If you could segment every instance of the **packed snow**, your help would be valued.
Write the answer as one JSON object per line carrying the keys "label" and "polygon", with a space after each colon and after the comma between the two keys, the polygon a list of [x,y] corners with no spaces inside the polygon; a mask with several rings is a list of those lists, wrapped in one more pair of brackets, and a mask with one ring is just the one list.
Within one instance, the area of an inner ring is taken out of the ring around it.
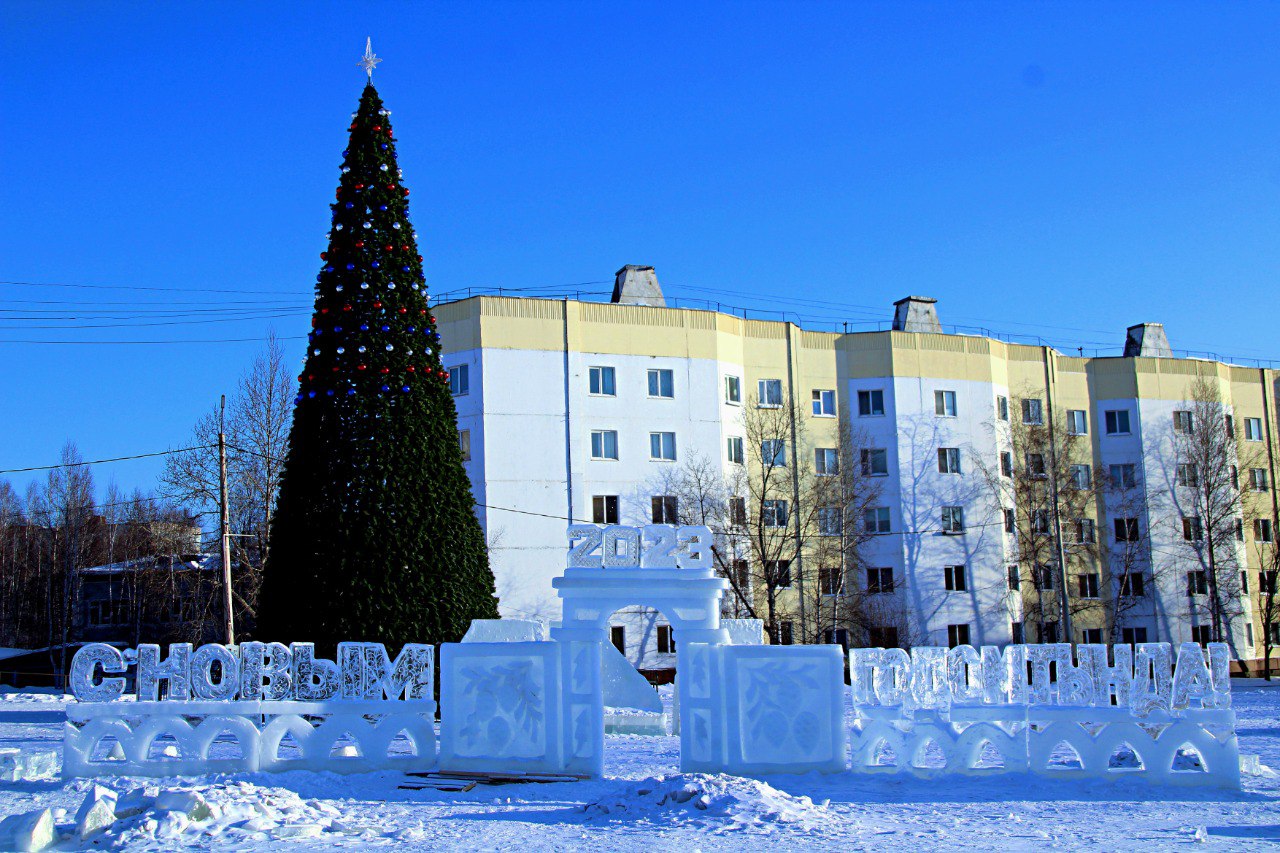
{"label": "packed snow", "polygon": [[[728,850],[920,848],[939,850],[1082,848],[1128,851],[1207,841],[1223,849],[1255,849],[1262,841],[1280,842],[1280,779],[1269,767],[1280,767],[1280,684],[1236,680],[1233,687],[1244,778],[1242,791],[1163,789],[1132,780],[1082,783],[1021,775],[923,780],[905,776],[838,774],[776,775],[753,779],[725,775],[679,774],[679,738],[625,735],[607,736],[606,778],[594,781],[483,785],[464,791],[402,788],[419,780],[390,772],[346,776],[304,772],[219,775],[162,780],[113,777],[67,781],[39,768],[25,780],[0,784],[0,849],[13,849],[16,835],[53,840],[56,849],[281,849],[298,851],[365,848],[503,850],[515,848],[617,850]],[[0,691],[0,748],[26,753],[59,749],[65,697],[58,693]]]}

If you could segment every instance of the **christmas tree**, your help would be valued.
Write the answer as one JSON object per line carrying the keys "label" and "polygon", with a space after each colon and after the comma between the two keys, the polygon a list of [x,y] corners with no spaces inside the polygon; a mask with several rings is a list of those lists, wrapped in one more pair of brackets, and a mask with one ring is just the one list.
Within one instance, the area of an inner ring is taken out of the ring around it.
{"label": "christmas tree", "polygon": [[258,635],[279,641],[311,641],[330,650],[340,640],[387,642],[458,642],[473,618],[497,618],[494,582],[458,440],[456,411],[439,353],[440,336],[429,309],[421,259],[408,215],[408,189],[402,185],[388,111],[372,85],[371,74],[350,127],[323,268],[317,278],[315,306],[272,532],[272,564],[263,581]]}

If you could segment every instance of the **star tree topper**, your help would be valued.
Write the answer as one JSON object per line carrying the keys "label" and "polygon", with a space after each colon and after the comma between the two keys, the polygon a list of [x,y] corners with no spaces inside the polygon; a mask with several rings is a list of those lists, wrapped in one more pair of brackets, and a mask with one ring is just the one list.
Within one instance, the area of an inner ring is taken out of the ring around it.
{"label": "star tree topper", "polygon": [[358,64],[365,70],[371,82],[374,67],[383,60],[379,58],[372,52],[371,45],[371,37],[367,37],[366,49],[362,58]]}

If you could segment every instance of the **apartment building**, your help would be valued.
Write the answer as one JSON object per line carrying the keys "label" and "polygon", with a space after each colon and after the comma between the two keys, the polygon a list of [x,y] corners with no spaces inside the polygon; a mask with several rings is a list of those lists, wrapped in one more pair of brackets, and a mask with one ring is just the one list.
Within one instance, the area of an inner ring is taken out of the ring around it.
{"label": "apartment building", "polygon": [[[1218,615],[1240,660],[1260,657],[1264,628],[1280,641],[1280,629],[1262,619],[1263,592],[1274,582],[1277,370],[1175,357],[1158,323],[1131,327],[1121,357],[1081,357],[986,336],[945,333],[933,299],[912,296],[897,302],[891,331],[833,333],[713,311],[667,307],[652,267],[620,269],[611,303],[481,295],[435,307],[459,417],[460,437],[489,546],[504,615],[555,620],[560,610],[550,581],[563,570],[567,519],[639,525],[676,520],[675,500],[662,485],[691,460],[731,482],[759,479],[762,458],[813,475],[834,464],[852,465],[875,484],[875,502],[834,525],[860,532],[857,560],[806,558],[774,590],[787,605],[785,621],[775,625],[774,642],[833,641],[849,644],[1001,644],[1013,641],[1207,641],[1212,620],[1205,550],[1212,549],[1213,580],[1240,573],[1229,589],[1215,582]],[[1206,388],[1212,391],[1230,433],[1230,466],[1239,486],[1236,533],[1229,545],[1204,534],[1194,510],[1196,485],[1182,437],[1195,431],[1190,415]],[[615,615],[613,639],[642,670],[674,666],[674,638],[661,615],[637,610]],[[754,410],[779,407],[798,413],[786,439],[757,453],[748,440]],[[778,499],[737,510],[784,528],[791,524],[785,478]],[[842,625],[841,597],[873,603],[871,611]],[[1026,544],[1044,541],[1045,558]],[[1030,506],[1043,493],[1044,509]]]}

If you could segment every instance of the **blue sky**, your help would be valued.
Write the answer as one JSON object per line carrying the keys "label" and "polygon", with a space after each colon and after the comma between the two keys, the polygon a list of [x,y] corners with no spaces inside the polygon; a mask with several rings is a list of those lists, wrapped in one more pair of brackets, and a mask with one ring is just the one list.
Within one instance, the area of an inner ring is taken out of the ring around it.
{"label": "blue sky", "polygon": [[[300,353],[348,121],[364,80],[356,64],[368,34],[384,60],[375,79],[392,115],[432,292],[491,286],[604,289],[622,263],[653,263],[669,296],[796,311],[807,325],[887,320],[893,300],[911,292],[937,296],[943,322],[1042,337],[1066,350],[1118,348],[1129,323],[1164,321],[1174,347],[1243,357],[1280,358],[1274,314],[1280,258],[1280,5],[1273,3],[842,3],[577,3],[111,4],[6,1],[1,7],[0,280],[43,285],[0,284],[0,470],[51,463],[69,438],[91,459],[181,447],[195,418],[232,386],[272,326]],[[96,467],[98,481],[150,488],[161,463],[148,460]],[[184,341],[158,344],[35,344],[39,341]]]}

